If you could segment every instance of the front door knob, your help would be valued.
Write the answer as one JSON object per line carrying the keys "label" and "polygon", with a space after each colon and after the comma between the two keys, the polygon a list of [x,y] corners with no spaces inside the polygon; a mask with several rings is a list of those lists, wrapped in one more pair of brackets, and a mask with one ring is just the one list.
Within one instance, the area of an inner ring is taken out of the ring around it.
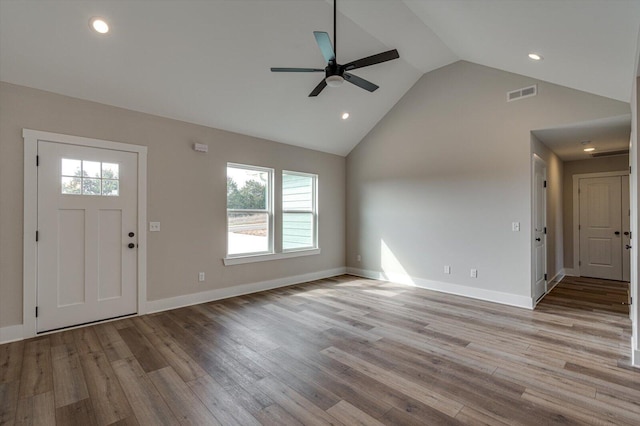
{"label": "front door knob", "polygon": [[633,247],[627,244],[626,246],[625,244],[625,248],[628,250],[632,248]]}
{"label": "front door knob", "polygon": [[620,235],[620,231],[615,231],[614,234],[616,235]]}
{"label": "front door knob", "polygon": [[539,241],[537,242],[541,241],[541,238],[536,238],[536,241]]}
{"label": "front door knob", "polygon": [[135,235],[135,233],[133,232],[129,232],[128,235],[130,238],[134,237]]}

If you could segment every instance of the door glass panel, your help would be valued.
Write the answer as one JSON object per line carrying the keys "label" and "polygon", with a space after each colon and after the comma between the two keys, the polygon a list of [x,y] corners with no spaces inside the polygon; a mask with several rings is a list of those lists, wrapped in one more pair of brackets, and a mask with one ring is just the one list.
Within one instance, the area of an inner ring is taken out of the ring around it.
{"label": "door glass panel", "polygon": [[92,161],[83,161],[83,177],[101,178],[101,163]]}
{"label": "door glass panel", "polygon": [[83,178],[83,194],[88,195],[101,195],[101,179],[97,179]]}
{"label": "door glass panel", "polygon": [[102,195],[107,196],[118,196],[119,194],[119,181],[117,180],[104,179],[102,182]]}
{"label": "door glass panel", "polygon": [[81,186],[82,182],[82,178],[67,177],[63,176],[61,179],[62,190],[62,194],[81,194],[82,192]]}
{"label": "door glass panel", "polygon": [[102,178],[105,179],[119,179],[119,164],[113,163],[102,163]]}
{"label": "door glass panel", "polygon": [[81,160],[66,159],[62,159],[62,176],[82,176],[82,164]]}

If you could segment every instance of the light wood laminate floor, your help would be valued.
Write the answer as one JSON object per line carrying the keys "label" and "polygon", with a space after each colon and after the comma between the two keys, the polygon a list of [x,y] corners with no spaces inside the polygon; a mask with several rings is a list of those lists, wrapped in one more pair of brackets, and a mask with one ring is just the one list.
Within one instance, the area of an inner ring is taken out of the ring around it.
{"label": "light wood laminate floor", "polygon": [[73,330],[0,346],[0,424],[67,425],[157,425],[168,424],[235,425],[429,425],[452,424],[540,425],[557,424],[640,424],[640,371],[629,366],[630,321],[624,313],[566,302],[573,295],[561,292],[550,295],[533,311],[350,276],[343,276],[286,288]]}

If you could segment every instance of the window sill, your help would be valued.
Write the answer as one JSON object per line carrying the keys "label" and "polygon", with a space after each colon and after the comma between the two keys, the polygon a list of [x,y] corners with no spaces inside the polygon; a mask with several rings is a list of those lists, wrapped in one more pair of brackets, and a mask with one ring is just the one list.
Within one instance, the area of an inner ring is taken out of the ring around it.
{"label": "window sill", "polygon": [[281,253],[277,253],[231,257],[223,258],[224,265],[227,266],[243,264],[276,260],[307,256],[321,254],[321,248],[312,248],[310,249],[292,250]]}

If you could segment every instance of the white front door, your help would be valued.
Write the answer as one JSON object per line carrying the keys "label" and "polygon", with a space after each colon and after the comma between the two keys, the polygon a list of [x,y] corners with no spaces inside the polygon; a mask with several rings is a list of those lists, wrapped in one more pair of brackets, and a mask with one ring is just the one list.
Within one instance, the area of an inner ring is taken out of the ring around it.
{"label": "white front door", "polygon": [[37,295],[37,331],[41,332],[137,313],[137,217],[137,153],[42,141],[38,141],[39,163],[37,181],[38,192]]}
{"label": "white front door", "polygon": [[579,223],[580,243],[580,275],[590,277],[615,280],[623,280],[622,241],[622,200],[621,196],[622,188],[621,176],[611,176],[613,177],[585,178],[579,180],[579,197],[580,219]]}
{"label": "white front door", "polygon": [[533,232],[533,258],[534,273],[533,280],[534,284],[533,295],[534,300],[537,300],[547,292],[546,254],[546,165],[539,157],[534,156],[534,177],[533,200],[534,203],[533,222],[534,227]]}

